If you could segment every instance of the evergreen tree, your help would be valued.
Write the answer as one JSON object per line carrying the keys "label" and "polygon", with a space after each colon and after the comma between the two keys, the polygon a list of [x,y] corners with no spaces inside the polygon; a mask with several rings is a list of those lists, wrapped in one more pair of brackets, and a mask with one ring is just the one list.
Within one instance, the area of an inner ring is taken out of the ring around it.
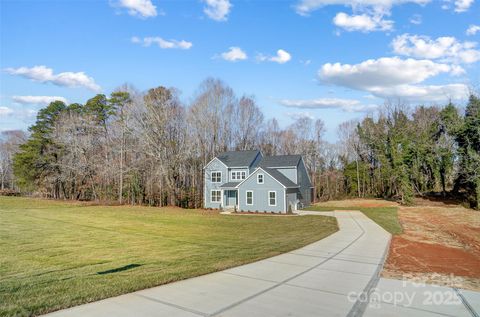
{"label": "evergreen tree", "polygon": [[56,168],[55,163],[58,159],[60,149],[56,148],[52,133],[56,120],[62,111],[66,110],[66,105],[61,101],[53,101],[45,108],[40,110],[35,124],[29,128],[31,135],[27,142],[20,146],[20,151],[15,155],[13,168],[19,186],[25,189],[33,190],[38,187],[39,183],[48,180],[51,186],[55,187],[53,192],[56,197],[60,188],[57,181],[50,178],[55,174]]}

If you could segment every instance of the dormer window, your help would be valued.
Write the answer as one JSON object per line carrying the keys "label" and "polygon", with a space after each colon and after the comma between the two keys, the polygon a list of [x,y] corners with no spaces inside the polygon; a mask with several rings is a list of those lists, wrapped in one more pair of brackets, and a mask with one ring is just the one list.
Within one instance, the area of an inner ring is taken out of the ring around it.
{"label": "dormer window", "polygon": [[212,183],[220,183],[221,181],[222,175],[221,171],[215,171],[211,172],[211,177]]}
{"label": "dormer window", "polygon": [[257,184],[263,184],[264,182],[264,174],[258,174],[257,177]]}

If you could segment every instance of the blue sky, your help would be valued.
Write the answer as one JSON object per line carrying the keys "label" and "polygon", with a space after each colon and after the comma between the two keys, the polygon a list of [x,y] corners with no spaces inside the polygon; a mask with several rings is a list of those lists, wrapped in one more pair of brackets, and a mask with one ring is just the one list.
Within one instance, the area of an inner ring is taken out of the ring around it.
{"label": "blue sky", "polygon": [[276,117],[283,127],[299,116],[319,117],[326,123],[328,140],[336,140],[336,126],[343,121],[359,118],[382,107],[386,100],[417,104],[444,104],[450,98],[460,104],[465,102],[468,89],[480,85],[479,63],[480,59],[480,3],[473,0],[357,0],[243,1],[225,0],[181,1],[141,0],[79,1],[24,1],[0,0],[0,130],[25,129],[35,120],[35,113],[49,101],[59,97],[71,102],[84,102],[98,93],[108,94],[123,83],[130,83],[141,91],[161,85],[177,87],[185,104],[190,102],[201,81],[208,77],[219,77],[232,87],[238,95],[253,95],[267,118]]}

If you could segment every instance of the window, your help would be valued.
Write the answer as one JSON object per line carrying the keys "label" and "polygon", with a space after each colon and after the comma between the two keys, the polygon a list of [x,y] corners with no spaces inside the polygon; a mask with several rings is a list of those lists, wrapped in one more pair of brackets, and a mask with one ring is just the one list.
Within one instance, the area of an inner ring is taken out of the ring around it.
{"label": "window", "polygon": [[270,191],[268,192],[269,198],[269,206],[276,206],[276,192],[274,191]]}
{"label": "window", "polygon": [[221,181],[221,173],[222,175],[221,171],[213,171],[215,172],[211,172],[211,177],[212,183],[220,183]]}
{"label": "window", "polygon": [[246,205],[253,205],[253,191],[246,191]]}
{"label": "window", "polygon": [[244,180],[246,177],[246,172],[244,171],[232,171],[231,174],[231,180]]}
{"label": "window", "polygon": [[258,174],[257,177],[257,183],[259,184],[263,184],[264,182],[264,174]]}
{"label": "window", "polygon": [[221,190],[212,190],[211,193],[211,201],[212,203],[221,202]]}

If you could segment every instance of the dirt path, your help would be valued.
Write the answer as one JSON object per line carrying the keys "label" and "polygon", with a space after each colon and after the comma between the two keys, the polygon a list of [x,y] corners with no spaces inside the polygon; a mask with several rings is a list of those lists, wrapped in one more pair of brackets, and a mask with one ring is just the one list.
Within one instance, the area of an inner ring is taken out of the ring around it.
{"label": "dirt path", "polygon": [[388,258],[382,275],[386,277],[399,278],[406,278],[446,285],[476,290],[480,290],[480,212],[463,208],[457,205],[449,205],[418,200],[416,207],[399,207],[399,219],[405,233],[393,237]]}

